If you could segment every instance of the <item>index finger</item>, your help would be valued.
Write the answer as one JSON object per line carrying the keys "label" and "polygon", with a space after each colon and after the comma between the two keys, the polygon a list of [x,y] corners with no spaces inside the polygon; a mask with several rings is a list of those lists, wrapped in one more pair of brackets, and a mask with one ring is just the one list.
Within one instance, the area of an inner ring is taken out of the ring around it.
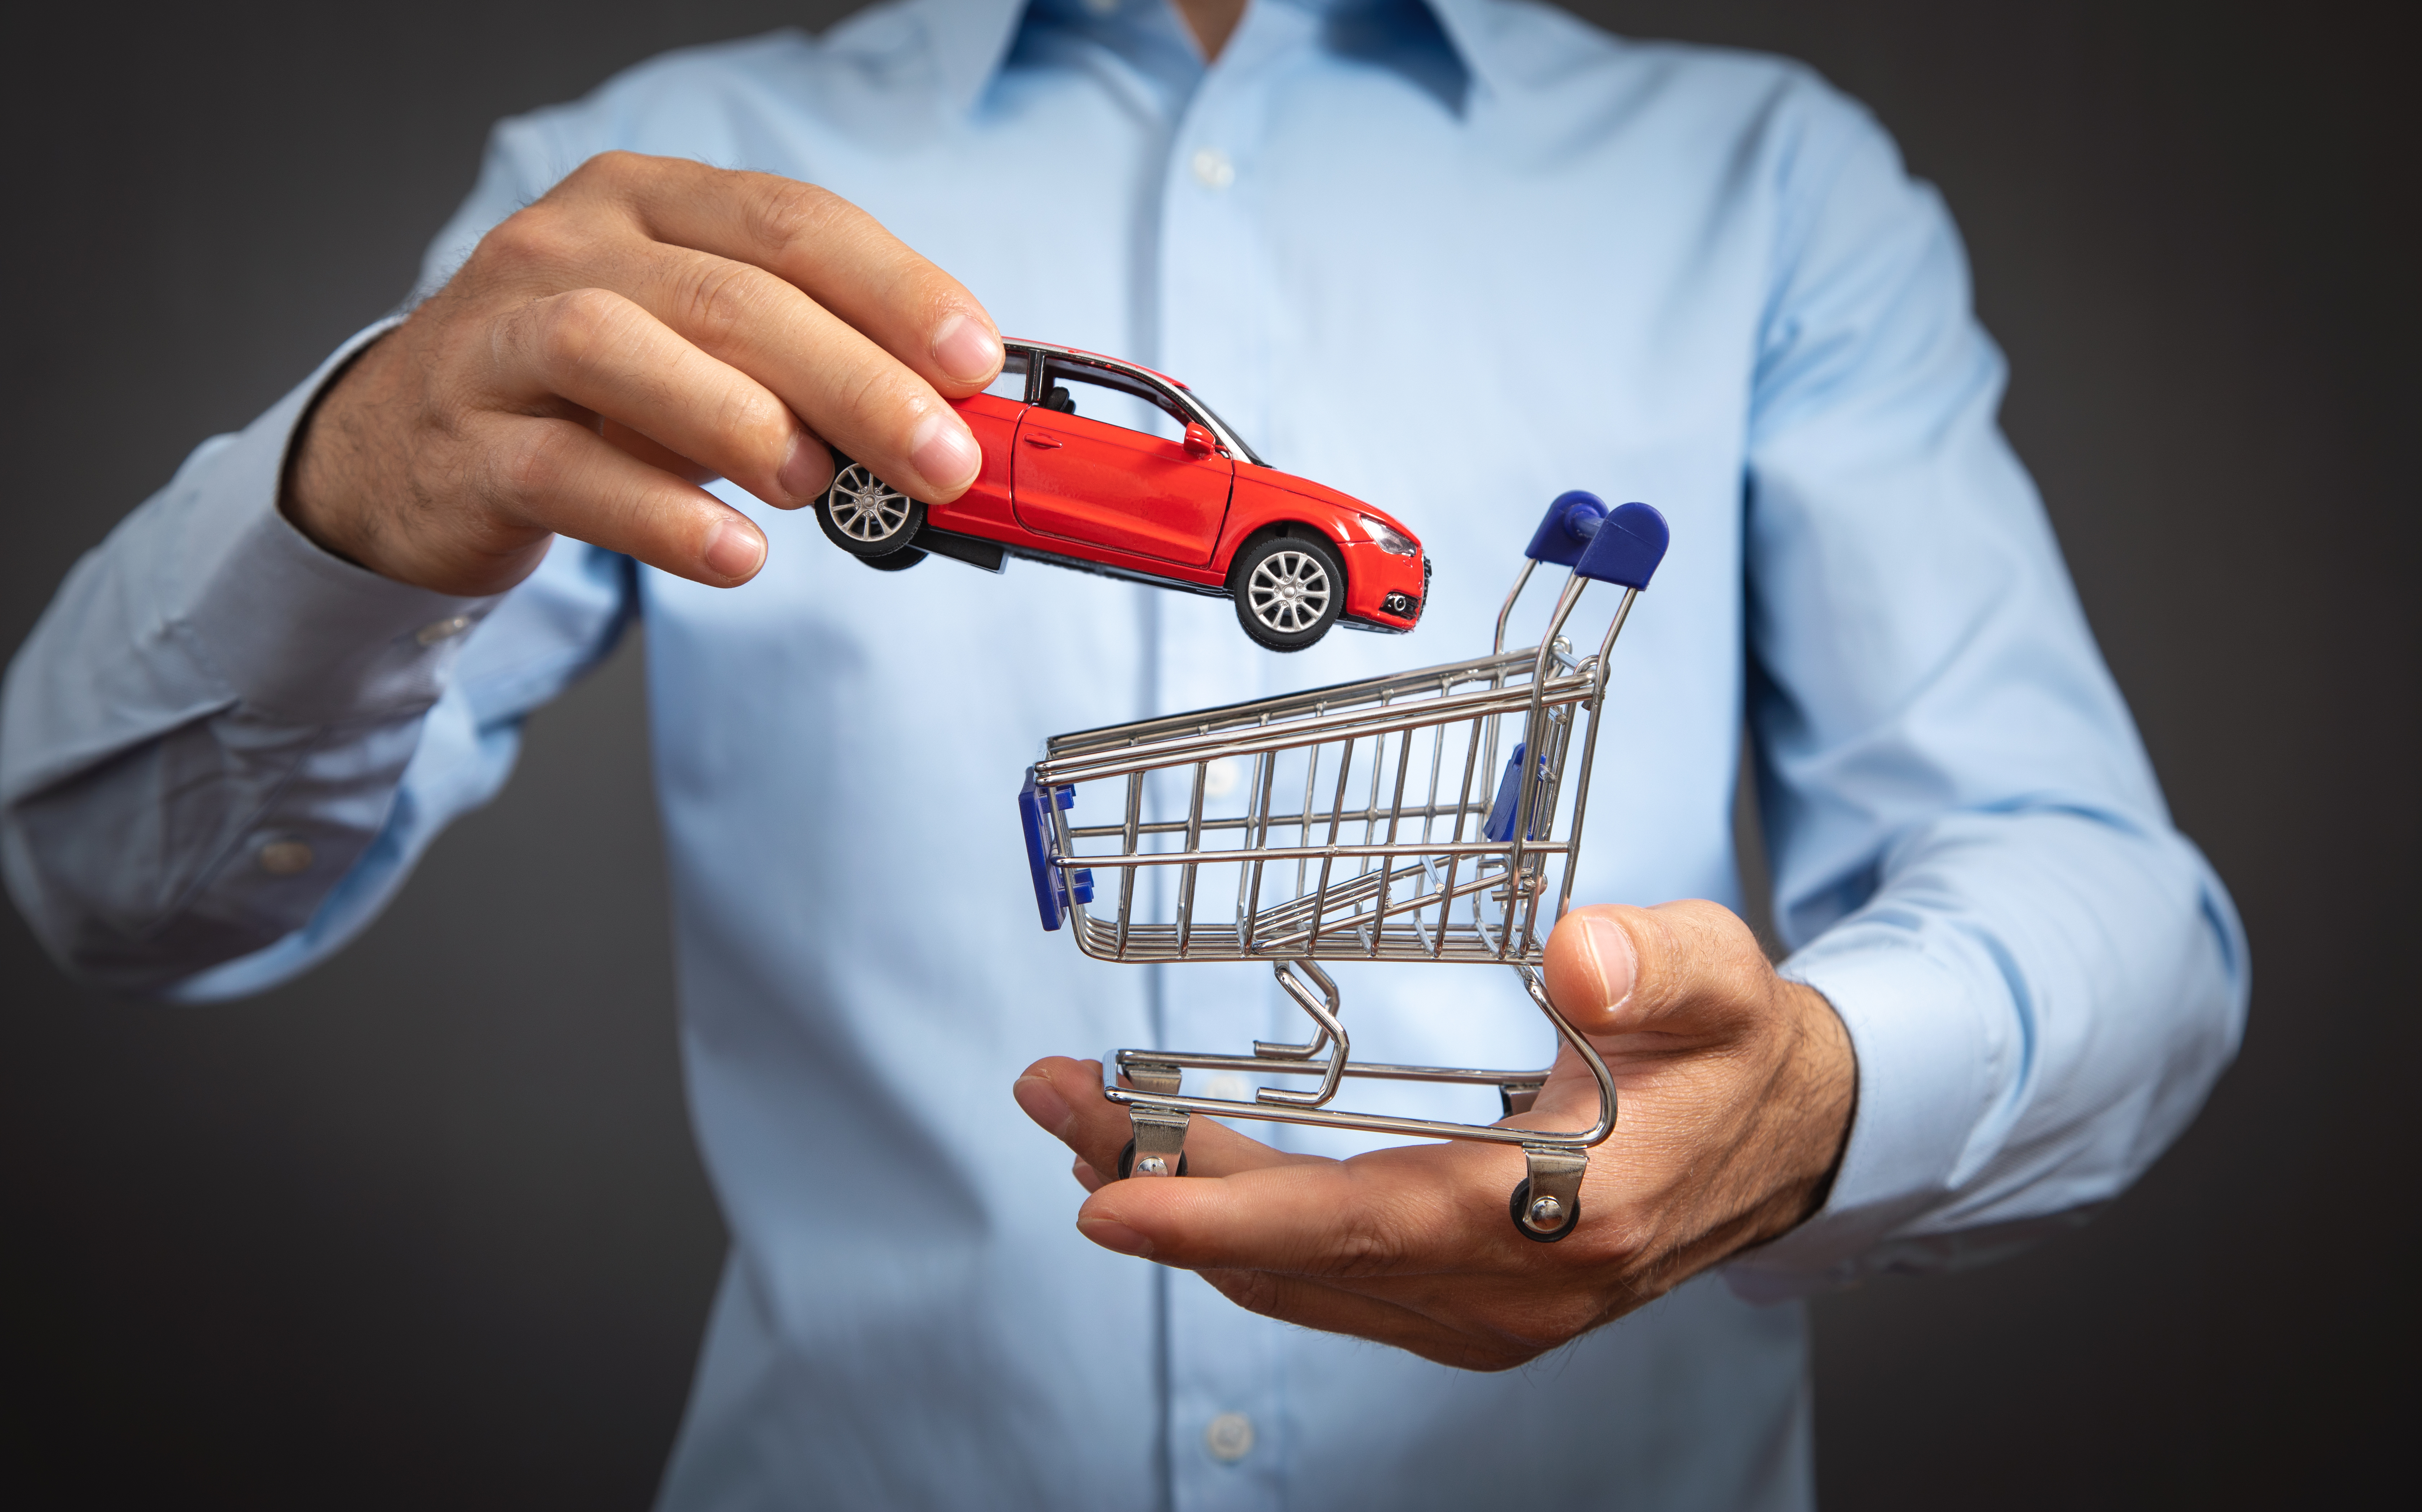
{"label": "index finger", "polygon": [[1079,1232],[1107,1248],[1184,1268],[1256,1270],[1344,1280],[1425,1275],[1470,1269],[1483,1255],[1502,1248],[1493,1241],[1510,1236],[1502,1195],[1479,1208],[1467,1199],[1472,1190],[1511,1190],[1514,1177],[1494,1181],[1480,1163],[1519,1170],[1501,1152],[1459,1144],[1387,1149],[1346,1160],[1268,1165],[1205,1180],[1123,1182],[1092,1194],[1077,1214]]}
{"label": "index finger", "polygon": [[[1128,1110],[1102,1095],[1101,1063],[1049,1056],[1026,1069],[1013,1088],[1014,1095],[1031,1119],[1062,1141],[1097,1173],[1114,1173],[1122,1146],[1132,1137]],[[1187,1169],[1189,1176],[1212,1176],[1260,1165],[1317,1158],[1278,1151],[1209,1117],[1193,1119],[1187,1141]]]}
{"label": "index finger", "polygon": [[963,285],[903,243],[862,209],[819,186],[769,174],[718,169],[682,159],[646,159],[625,170],[634,181],[628,204],[653,239],[759,266],[782,277],[888,352],[944,394],[960,398],[983,389],[1000,370],[1004,353],[996,325],[980,302]]}

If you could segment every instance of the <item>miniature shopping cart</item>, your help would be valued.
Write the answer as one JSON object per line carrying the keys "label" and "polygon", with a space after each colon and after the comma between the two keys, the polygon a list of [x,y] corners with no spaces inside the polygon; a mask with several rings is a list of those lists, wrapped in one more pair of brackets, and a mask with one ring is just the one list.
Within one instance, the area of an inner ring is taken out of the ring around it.
{"label": "miniature shopping cart", "polygon": [[[1614,640],[1667,547],[1665,520],[1645,503],[1608,509],[1591,494],[1571,492],[1550,505],[1497,621],[1495,648],[1483,657],[1280,697],[1052,737],[1019,798],[1043,925],[1056,931],[1068,921],[1088,956],[1117,962],[1265,962],[1315,1029],[1305,1044],[1255,1041],[1249,1056],[1119,1048],[1104,1057],[1104,1095],[1129,1110],[1134,1138],[1120,1159],[1119,1177],[1183,1174],[1185,1140],[1192,1113],[1521,1145],[1529,1170],[1508,1205],[1519,1232],[1550,1242],[1573,1231],[1588,1154],[1615,1126],[1615,1088],[1601,1057],[1550,1003],[1539,973],[1547,937],[1569,904]],[[1588,1129],[1565,1132],[1343,1110],[1330,1105],[1346,1078],[1497,1087],[1507,1117],[1528,1110],[1549,1073],[1353,1062],[1338,988],[1321,962],[1494,963],[1508,966],[1597,1082],[1599,1113]],[[1571,568],[1537,646],[1507,652],[1506,622],[1541,561]],[[1623,588],[1596,654],[1578,657],[1565,629],[1591,582]],[[1260,1086],[1251,1101],[1185,1094],[1187,1070],[1313,1079],[1310,1088]]]}

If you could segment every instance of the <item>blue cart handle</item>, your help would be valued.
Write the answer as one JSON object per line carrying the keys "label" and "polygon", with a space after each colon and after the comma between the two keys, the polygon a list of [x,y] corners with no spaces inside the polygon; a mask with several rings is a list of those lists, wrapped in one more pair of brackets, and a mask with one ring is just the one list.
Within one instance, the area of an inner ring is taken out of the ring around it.
{"label": "blue cart handle", "polygon": [[1558,496],[1550,504],[1525,554],[1532,561],[1544,561],[1569,568],[1575,567],[1609,512],[1597,496],[1582,490],[1571,490]]}
{"label": "blue cart handle", "polygon": [[1581,576],[1644,591],[1665,554],[1671,538],[1667,523],[1659,512],[1646,503],[1629,502],[1617,507],[1594,528],[1591,539],[1573,568]]}
{"label": "blue cart handle", "polygon": [[[1646,503],[1627,503],[1610,512],[1600,498],[1585,490],[1569,490],[1553,499],[1525,551],[1527,560],[1498,614],[1492,653],[1503,654],[1510,616],[1538,563],[1549,562],[1572,569],[1579,579],[1613,583],[1638,591],[1644,589],[1665,554],[1670,534],[1662,514]],[[1581,582],[1567,579],[1566,596],[1561,601],[1548,638],[1559,633]]]}
{"label": "blue cart handle", "polygon": [[1661,513],[1646,503],[1625,503],[1611,512],[1597,496],[1584,490],[1571,490],[1558,496],[1548,509],[1525,553],[1533,562],[1549,562],[1576,570],[1582,577],[1644,591],[1667,549],[1671,533]]}

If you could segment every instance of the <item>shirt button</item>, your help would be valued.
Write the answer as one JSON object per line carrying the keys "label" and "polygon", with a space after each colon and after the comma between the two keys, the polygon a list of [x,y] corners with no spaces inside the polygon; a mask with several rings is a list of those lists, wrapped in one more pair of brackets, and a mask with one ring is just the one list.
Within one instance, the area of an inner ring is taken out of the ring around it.
{"label": "shirt button", "polygon": [[257,852],[258,864],[264,872],[276,876],[292,876],[307,871],[315,859],[313,850],[307,843],[291,840],[276,840],[264,843]]}
{"label": "shirt button", "polygon": [[1250,1418],[1239,1412],[1226,1412],[1212,1418],[1204,1432],[1205,1446],[1215,1457],[1224,1462],[1235,1462],[1250,1453],[1254,1442],[1254,1431]]}
{"label": "shirt button", "polygon": [[458,615],[433,622],[422,627],[416,633],[416,640],[424,647],[432,646],[461,634],[471,626],[472,622],[469,616]]}
{"label": "shirt button", "polygon": [[1235,758],[1220,758],[1205,764],[1203,789],[1205,799],[1226,797],[1236,791],[1242,784],[1244,778],[1242,764]]}
{"label": "shirt button", "polygon": [[1191,159],[1191,169],[1198,181],[1206,187],[1221,191],[1233,184],[1235,175],[1235,165],[1227,154],[1216,149],[1206,147],[1198,150]]}

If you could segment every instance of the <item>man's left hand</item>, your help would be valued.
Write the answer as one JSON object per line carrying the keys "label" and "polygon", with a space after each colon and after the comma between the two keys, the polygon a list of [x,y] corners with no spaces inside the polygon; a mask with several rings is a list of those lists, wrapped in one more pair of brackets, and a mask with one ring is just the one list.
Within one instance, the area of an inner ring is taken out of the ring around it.
{"label": "man's left hand", "polygon": [[[1592,1153],[1576,1229],[1560,1243],[1538,1244],[1517,1234],[1506,1203],[1525,1168],[1518,1147],[1462,1142],[1390,1148],[1341,1161],[1281,1152],[1204,1117],[1192,1121],[1186,1178],[1105,1179],[1131,1131],[1126,1110],[1101,1096],[1099,1064],[1052,1057],[1030,1066],[1014,1089],[1024,1110],[1077,1151],[1076,1176],[1091,1194],[1077,1215],[1083,1235],[1115,1251],[1197,1271],[1241,1307],[1303,1326],[1371,1338],[1459,1368],[1511,1368],[1649,1301],[1695,1273],[1791,1228],[1819,1206],[1848,1131],[1857,1081],[1847,1031],[1820,993],[1776,976],[1746,925],[1719,905],[1685,901],[1649,908],[1596,906],[1572,910],[1550,937],[1544,971],[1550,998],[1604,1056],[1620,1092],[1617,1130]],[[1596,1117],[1596,1083],[1567,1047],[1531,1111],[1504,1121],[1511,1127],[1586,1128]]]}

